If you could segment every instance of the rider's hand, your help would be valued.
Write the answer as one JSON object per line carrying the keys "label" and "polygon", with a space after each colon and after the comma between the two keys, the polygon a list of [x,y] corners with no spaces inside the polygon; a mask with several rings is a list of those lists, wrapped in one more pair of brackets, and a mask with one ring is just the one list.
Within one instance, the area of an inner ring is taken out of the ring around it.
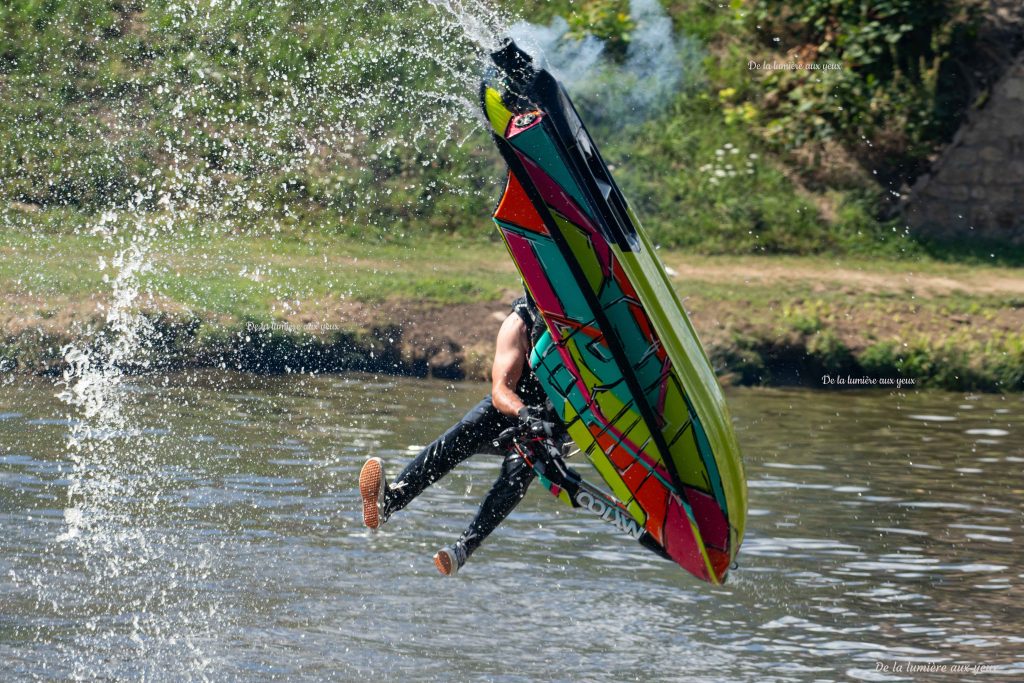
{"label": "rider's hand", "polygon": [[518,412],[518,416],[522,424],[529,433],[540,436],[552,437],[555,432],[555,425],[551,422],[545,419],[545,412],[543,408],[538,406],[523,406]]}

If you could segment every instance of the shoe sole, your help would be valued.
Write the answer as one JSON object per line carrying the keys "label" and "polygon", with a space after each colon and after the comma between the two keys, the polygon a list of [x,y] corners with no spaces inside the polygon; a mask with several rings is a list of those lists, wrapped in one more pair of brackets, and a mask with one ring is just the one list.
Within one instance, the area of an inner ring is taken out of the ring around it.
{"label": "shoe sole", "polygon": [[454,574],[453,569],[453,561],[449,554],[445,552],[437,552],[433,558],[435,565],[440,573],[445,576],[451,576]]}
{"label": "shoe sole", "polygon": [[380,521],[377,503],[383,478],[383,469],[379,458],[371,458],[362,467],[359,478],[359,487],[363,505],[363,515],[364,525],[373,530],[379,529]]}

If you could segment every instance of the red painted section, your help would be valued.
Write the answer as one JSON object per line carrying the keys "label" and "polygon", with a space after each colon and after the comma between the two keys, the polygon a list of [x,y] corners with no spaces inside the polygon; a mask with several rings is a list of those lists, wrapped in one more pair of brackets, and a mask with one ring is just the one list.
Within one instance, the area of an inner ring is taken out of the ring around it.
{"label": "red painted section", "polygon": [[706,566],[702,557],[685,511],[679,502],[673,496],[669,501],[668,510],[665,527],[665,548],[670,557],[683,568],[702,580],[710,581]]}
{"label": "red painted section", "polygon": [[632,490],[637,501],[647,514],[646,529],[659,544],[664,545],[664,539],[663,532],[669,494],[662,484],[652,477],[648,477],[648,471],[641,463],[633,463],[623,474],[623,478],[627,485]]}
{"label": "red painted section", "polygon": [[528,240],[524,237],[509,230],[502,230],[507,242],[511,253],[536,302],[542,310],[555,312],[564,316],[560,301],[553,291],[540,263]]}
{"label": "red painted section", "polygon": [[510,172],[508,178],[506,189],[494,214],[495,218],[503,221],[543,235],[549,234],[542,218],[530,200],[515,174]]}
{"label": "red painted section", "polygon": [[712,546],[724,550],[728,548],[728,523],[719,506],[713,497],[692,487],[686,486],[684,492],[706,546]]}
{"label": "red painted section", "polygon": [[706,548],[708,555],[710,561],[719,583],[722,582],[729,567],[731,560],[728,554],[712,548]]}
{"label": "red painted section", "polygon": [[622,446],[616,429],[613,427],[604,432],[600,439],[602,450],[608,455],[609,459],[616,467],[621,472],[635,462],[634,457]]}
{"label": "red painted section", "polygon": [[597,232],[587,216],[577,207],[573,199],[548,175],[531,159],[520,152],[516,152],[530,175],[530,179],[545,202],[550,208],[581,228],[590,236],[603,271],[610,262],[610,254],[608,245],[604,238]]}

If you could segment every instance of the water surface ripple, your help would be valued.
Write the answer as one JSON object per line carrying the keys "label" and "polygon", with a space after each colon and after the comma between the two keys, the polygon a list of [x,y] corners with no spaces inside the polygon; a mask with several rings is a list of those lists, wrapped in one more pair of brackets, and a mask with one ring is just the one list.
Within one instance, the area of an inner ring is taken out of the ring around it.
{"label": "water surface ripple", "polygon": [[[127,428],[94,435],[108,454],[90,465],[88,449],[71,455],[67,443],[76,420],[45,380],[21,379],[0,389],[0,595],[0,667],[16,678],[144,678],[152,680],[351,680],[375,676],[387,679],[787,681],[873,680],[962,680],[983,671],[953,672],[953,667],[987,667],[988,681],[1024,677],[1024,552],[1018,547],[1024,530],[1024,401],[1019,397],[743,389],[729,395],[748,468],[751,514],[738,568],[723,588],[702,585],[591,517],[565,509],[537,486],[455,581],[438,578],[430,559],[435,548],[456,538],[497,473],[497,458],[479,455],[433,487],[377,535],[362,529],[354,480],[367,454],[383,457],[392,473],[478,399],[485,386],[365,376],[271,378],[206,372],[126,381],[122,407]],[[117,508],[92,525],[81,519],[93,505]]]}

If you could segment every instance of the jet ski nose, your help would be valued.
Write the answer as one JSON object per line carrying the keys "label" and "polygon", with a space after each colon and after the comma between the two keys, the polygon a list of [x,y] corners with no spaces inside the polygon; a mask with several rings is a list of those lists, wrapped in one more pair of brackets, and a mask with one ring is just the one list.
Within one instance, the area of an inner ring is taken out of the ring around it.
{"label": "jet ski nose", "polygon": [[505,74],[508,81],[508,86],[518,95],[525,94],[536,74],[532,57],[518,46],[512,38],[506,38],[501,48],[491,53],[492,62]]}

